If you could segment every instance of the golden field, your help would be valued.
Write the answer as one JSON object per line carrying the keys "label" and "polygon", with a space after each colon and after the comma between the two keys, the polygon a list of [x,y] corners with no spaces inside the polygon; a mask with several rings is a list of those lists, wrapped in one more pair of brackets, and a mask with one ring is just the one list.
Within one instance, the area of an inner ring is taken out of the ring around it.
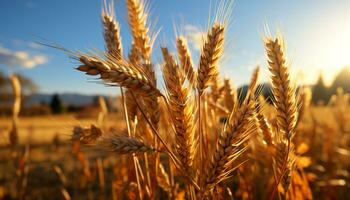
{"label": "golden field", "polygon": [[[29,141],[29,142],[34,144],[51,143],[56,136],[58,136],[60,140],[65,141],[69,140],[72,133],[73,127],[79,125],[85,127],[91,124],[96,124],[97,120],[94,118],[86,118],[81,119],[76,117],[76,114],[66,114],[62,115],[58,115],[26,117],[21,117],[19,121],[19,143],[24,144]],[[0,142],[8,141],[8,133],[11,129],[12,123],[12,119],[3,117],[0,120],[0,132],[1,138]],[[119,124],[118,126],[122,128],[125,127],[122,116],[115,114],[110,114],[108,117],[108,121],[105,122],[107,126],[111,126],[113,124]]]}

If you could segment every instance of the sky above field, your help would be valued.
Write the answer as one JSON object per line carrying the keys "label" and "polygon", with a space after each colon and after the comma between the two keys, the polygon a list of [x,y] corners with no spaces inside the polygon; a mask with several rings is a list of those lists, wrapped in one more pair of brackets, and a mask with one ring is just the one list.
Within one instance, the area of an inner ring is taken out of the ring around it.
{"label": "sky above field", "polygon": [[[228,29],[224,57],[220,66],[220,71],[223,77],[232,78],[232,83],[237,86],[248,82],[251,73],[256,65],[260,65],[263,72],[262,81],[267,81],[267,67],[262,39],[266,31],[266,23],[274,36],[278,29],[286,39],[287,54],[291,69],[297,83],[313,83],[322,71],[328,84],[336,72],[346,65],[350,65],[350,0],[331,1],[327,0],[298,0],[288,1],[266,0],[236,0],[233,4],[230,25]],[[39,45],[34,42],[55,43],[68,49],[88,51],[93,50],[103,50],[104,48],[100,18],[101,8],[101,0],[62,0],[58,1],[38,0],[0,0],[0,70],[6,73],[19,72],[33,79],[39,86],[41,92],[49,93],[58,92],[76,92],[92,94],[101,94],[116,93],[117,89],[105,86],[100,82],[73,69],[78,63],[59,50]],[[154,63],[161,63],[161,56],[159,50],[161,45],[174,46],[174,25],[184,32],[189,39],[191,49],[197,63],[199,51],[197,39],[207,26],[208,16],[211,5],[209,0],[151,0],[149,5],[151,13],[150,20],[155,31],[161,29],[154,47],[153,59]],[[124,52],[128,51],[131,38],[127,23],[126,6],[124,0],[115,0],[115,7],[116,15],[121,27]]]}

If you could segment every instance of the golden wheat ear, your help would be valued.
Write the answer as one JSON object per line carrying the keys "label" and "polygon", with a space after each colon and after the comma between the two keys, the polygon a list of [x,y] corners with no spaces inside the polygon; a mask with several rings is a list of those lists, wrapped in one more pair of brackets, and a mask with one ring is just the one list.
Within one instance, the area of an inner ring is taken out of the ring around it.
{"label": "golden wheat ear", "polygon": [[273,146],[273,132],[271,127],[268,121],[264,115],[262,113],[258,112],[257,115],[258,123],[260,128],[262,132],[263,138],[267,146]]}
{"label": "golden wheat ear", "polygon": [[185,74],[187,79],[192,86],[195,86],[196,75],[194,69],[190,51],[187,45],[186,39],[185,38],[180,36],[176,40],[177,50],[178,56],[181,66],[182,69]]}
{"label": "golden wheat ear", "polygon": [[102,139],[99,145],[106,148],[106,150],[107,150],[120,154],[145,153],[151,153],[156,151],[156,149],[142,140],[138,138],[132,136],[124,135],[120,135],[114,134],[109,136]]}
{"label": "golden wheat ear", "polygon": [[250,84],[248,90],[248,97],[250,93],[251,95],[255,96],[256,91],[258,86],[258,84],[260,73],[260,68],[258,65],[254,70],[252,75],[251,77]]}
{"label": "golden wheat ear", "polygon": [[305,114],[307,109],[309,108],[311,100],[312,94],[310,88],[303,87],[299,90],[301,90],[300,95],[297,102],[298,102],[297,104],[299,109],[298,116],[296,124],[298,125],[303,118]]}
{"label": "golden wheat ear", "polygon": [[218,74],[218,62],[223,52],[224,34],[225,27],[221,24],[215,23],[207,34],[206,39],[201,51],[199,66],[197,74],[197,89],[200,95],[206,89],[215,80]]}
{"label": "golden wheat ear", "polygon": [[113,57],[109,57],[106,61],[96,56],[77,54],[76,56],[82,64],[76,69],[83,72],[84,72],[88,75],[94,76],[96,75],[100,75],[100,78],[106,82],[107,84],[121,86],[132,90],[135,92],[144,96],[160,96],[161,94],[159,90],[155,86],[152,81],[145,77],[140,69],[134,66],[127,62],[117,60]]}
{"label": "golden wheat ear", "polygon": [[265,46],[268,58],[269,70],[271,74],[272,90],[274,97],[274,103],[277,113],[277,132],[275,137],[276,149],[277,154],[274,158],[274,171],[276,182],[271,197],[272,200],[280,182],[286,191],[288,190],[290,182],[289,181],[293,170],[294,162],[294,149],[292,141],[295,131],[295,129],[298,113],[296,102],[295,91],[294,86],[291,84],[290,77],[286,61],[283,41],[281,37],[274,38],[268,37],[265,40]]}
{"label": "golden wheat ear", "polygon": [[[140,63],[139,65],[143,72],[145,77],[152,82],[152,83],[156,88],[156,84],[157,84],[155,71],[153,63],[151,61],[151,57],[153,41],[149,34],[149,29],[147,25],[147,20],[148,14],[146,10],[144,0],[126,0],[128,15],[128,20],[129,24],[132,34],[133,40],[132,47],[129,58],[132,62],[136,63]],[[158,125],[160,117],[159,109],[158,100],[157,96],[150,96],[143,99],[149,109],[147,110],[150,115],[151,120],[154,126],[158,129]]]}
{"label": "golden wheat ear", "polygon": [[147,14],[143,0],[126,0],[128,13],[128,18],[129,24],[132,34],[135,45],[140,51],[141,52],[141,56],[146,60],[150,60],[151,52],[151,40],[148,34],[149,28],[148,30],[147,23]]}
{"label": "golden wheat ear", "polygon": [[235,88],[233,88],[231,84],[229,79],[224,79],[224,84],[222,89],[223,97],[223,103],[226,109],[230,111],[231,111],[238,102],[237,101],[237,93]]}
{"label": "golden wheat ear", "polygon": [[268,58],[269,70],[271,74],[272,87],[272,91],[275,99],[275,104],[277,111],[277,123],[279,131],[283,132],[287,138],[291,138],[293,136],[297,118],[297,110],[294,86],[290,83],[290,77],[287,66],[283,47],[283,43],[281,38],[271,39],[273,38],[265,38],[265,46],[267,53]]}
{"label": "golden wheat ear", "polygon": [[121,60],[122,56],[122,44],[120,34],[120,27],[115,18],[115,15],[113,11],[114,7],[113,1],[112,1],[107,5],[105,1],[104,3],[102,13],[101,15],[103,27],[103,33],[106,47],[107,51],[110,55],[113,55],[116,59]]}
{"label": "golden wheat ear", "polygon": [[91,125],[90,128],[84,128],[80,126],[75,126],[73,129],[73,135],[71,136],[71,140],[74,141],[80,141],[80,143],[85,144],[91,144],[96,142],[101,137],[103,132],[102,131],[100,128],[94,125]]}
{"label": "golden wheat ear", "polygon": [[[247,148],[246,143],[256,130],[255,122],[256,114],[256,104],[254,96],[257,85],[259,74],[259,68],[257,67],[254,71],[250,82],[249,89],[246,97],[244,101],[241,105],[236,104],[234,107],[226,125],[223,131],[220,135],[218,139],[215,151],[206,173],[205,184],[206,187],[205,190],[211,190],[217,184],[223,180],[226,179],[230,172],[243,162],[239,160]],[[232,164],[236,164],[233,167]]]}
{"label": "golden wheat ear", "polygon": [[138,138],[124,134],[104,133],[102,129],[92,124],[89,128],[85,128],[78,126],[74,127],[73,132],[71,139],[73,141],[79,141],[83,144],[94,144],[98,148],[103,148],[100,150],[105,150],[115,152],[119,154],[143,153],[148,152],[153,152],[157,150],[150,145],[146,144],[142,139]]}
{"label": "golden wheat ear", "polygon": [[169,107],[171,111],[170,115],[172,118],[173,123],[176,133],[175,137],[176,141],[176,149],[181,161],[187,172],[191,171],[191,166],[193,165],[194,155],[194,118],[192,114],[193,112],[194,103],[189,94],[189,89],[184,86],[185,82],[185,78],[184,74],[176,62],[173,56],[169,54],[168,50],[166,48],[162,48],[163,58],[164,56],[165,63],[163,67],[163,75],[167,91],[169,101]]}
{"label": "golden wheat ear", "polygon": [[238,166],[239,164],[235,163],[239,161],[239,159],[247,147],[244,144],[252,135],[254,131],[254,125],[253,120],[255,113],[255,105],[254,101],[247,100],[242,106],[235,106],[227,123],[223,131],[220,135],[217,142],[216,148],[206,172],[205,176],[205,180],[206,190],[211,190],[217,184],[226,178],[233,168],[236,168],[232,164],[234,163]]}

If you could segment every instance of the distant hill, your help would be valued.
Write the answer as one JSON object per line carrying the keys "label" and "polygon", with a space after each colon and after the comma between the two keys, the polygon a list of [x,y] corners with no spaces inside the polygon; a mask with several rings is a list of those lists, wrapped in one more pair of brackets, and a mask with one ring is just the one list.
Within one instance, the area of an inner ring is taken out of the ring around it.
{"label": "distant hill", "polygon": [[339,87],[343,88],[346,93],[350,93],[350,67],[348,66],[347,66],[343,68],[335,78],[331,87],[331,93],[335,93],[337,88]]}
{"label": "distant hill", "polygon": [[[264,96],[267,101],[271,103],[272,98],[272,94],[271,85],[268,83],[262,83],[258,85],[257,90],[255,95],[260,95]],[[237,89],[237,93],[240,100],[241,102],[244,99],[247,93],[249,87],[248,85],[244,85],[238,88]]]}
{"label": "distant hill", "polygon": [[[330,87],[326,87],[323,82],[322,76],[319,77],[319,81],[314,85],[309,85],[307,86],[313,89],[313,99],[314,103],[315,103],[321,100],[327,102],[331,94],[335,94],[337,88],[342,87],[346,93],[350,93],[350,67],[344,67],[340,73],[335,77],[334,81]],[[94,101],[98,95],[87,95],[72,93],[62,93],[58,95],[65,105],[74,106],[82,106],[91,105]],[[27,105],[31,105],[36,104],[45,103],[49,104],[51,100],[53,94],[42,94],[38,93],[40,94],[35,94],[30,97],[25,101]],[[262,95],[270,101],[273,97],[272,98],[271,85],[268,83],[259,84],[258,90],[258,94]],[[237,88],[237,92],[239,96],[241,101],[245,96],[247,92],[248,85],[242,85],[241,87]]]}
{"label": "distant hill", "polygon": [[[88,95],[69,93],[63,93],[59,94],[59,96],[62,101],[65,105],[76,106],[83,106],[88,105],[93,103],[97,95]],[[30,96],[26,102],[27,105],[31,105],[36,104],[45,103],[49,104],[51,100],[53,94],[42,94],[38,93],[40,94],[34,94]]]}

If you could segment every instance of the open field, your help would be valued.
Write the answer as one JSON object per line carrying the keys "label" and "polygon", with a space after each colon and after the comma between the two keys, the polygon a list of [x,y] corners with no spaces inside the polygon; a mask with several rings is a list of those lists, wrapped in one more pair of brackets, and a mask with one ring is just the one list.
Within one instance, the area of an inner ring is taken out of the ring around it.
{"label": "open field", "polygon": [[[74,126],[80,125],[81,126],[86,127],[97,123],[97,120],[93,118],[86,118],[80,119],[76,117],[76,114],[66,114],[62,115],[51,115],[47,116],[27,117],[21,117],[19,125],[19,141],[22,145],[29,141],[32,144],[50,144],[57,135],[61,141],[65,141],[70,140]],[[336,120],[332,113],[332,109],[327,107],[316,107],[312,110],[318,118],[317,119],[321,122],[331,124],[335,124]],[[8,140],[8,134],[11,129],[12,123],[11,118],[2,117],[0,120],[0,143],[3,144]],[[110,127],[117,127],[121,130],[125,128],[125,124],[122,113],[114,113],[109,115],[107,118],[108,120],[105,122],[105,126]],[[303,126],[311,126],[310,119],[311,118],[307,118]],[[271,112],[272,108],[270,107],[266,107],[266,113]]]}
{"label": "open field", "polygon": [[[66,191],[74,199],[119,199],[122,190],[124,198],[134,198],[136,187],[123,185],[135,178],[132,174],[133,168],[123,168],[128,165],[133,166],[132,161],[126,156],[117,156],[113,153],[103,153],[87,147],[78,147],[70,139],[73,133],[73,126],[80,125],[84,128],[96,123],[96,119],[78,119],[72,114],[67,115],[57,115],[36,117],[20,118],[19,137],[23,152],[27,143],[29,156],[26,162],[26,182],[27,186],[26,193],[27,199],[63,199]],[[350,141],[348,135],[341,140],[327,136],[339,128],[334,117],[334,108],[328,107],[310,107],[297,131],[298,135],[298,140],[302,137],[303,142],[313,146],[304,156],[311,159],[311,167],[305,168],[305,173],[310,179],[310,186],[315,197],[321,197],[323,189],[332,190],[327,195],[334,198],[345,197],[350,188],[350,176],[343,170],[350,166],[350,151],[344,147],[345,140]],[[18,164],[10,162],[8,154],[14,159],[20,155],[13,154],[10,149],[0,146],[0,191],[9,198],[11,196],[16,196],[16,180],[11,174]],[[124,129],[125,125],[120,113],[109,114],[103,127],[114,127],[121,131]],[[11,126],[11,120],[2,117],[0,121],[2,133],[0,142],[5,143],[8,132]],[[315,126],[311,116],[317,116],[318,125],[316,136],[312,136]],[[272,106],[265,106],[264,111],[266,116],[272,115]],[[334,148],[327,147],[328,142],[333,142]],[[88,162],[88,171],[83,170],[86,166],[83,162]],[[60,141],[54,141],[55,135],[59,135]],[[159,193],[159,197],[165,198],[165,193]],[[332,152],[332,159],[326,155]],[[167,163],[167,159],[162,158],[162,162]],[[101,180],[101,164],[103,180]]]}
{"label": "open field", "polygon": [[[72,132],[74,126],[80,125],[85,127],[91,124],[96,124],[98,120],[90,118],[81,119],[77,119],[75,114],[67,114],[63,115],[52,115],[48,116],[28,117],[21,117],[19,121],[19,142],[24,145],[28,140],[31,144],[44,143],[51,143],[55,136],[58,136],[60,140],[69,140],[71,136]],[[12,118],[0,118],[0,142],[8,141],[8,133],[11,129],[12,123]],[[118,124],[118,127],[125,128],[125,124],[122,116],[116,114],[112,114],[108,117],[108,121],[105,122],[107,126],[111,126],[113,124]]]}

